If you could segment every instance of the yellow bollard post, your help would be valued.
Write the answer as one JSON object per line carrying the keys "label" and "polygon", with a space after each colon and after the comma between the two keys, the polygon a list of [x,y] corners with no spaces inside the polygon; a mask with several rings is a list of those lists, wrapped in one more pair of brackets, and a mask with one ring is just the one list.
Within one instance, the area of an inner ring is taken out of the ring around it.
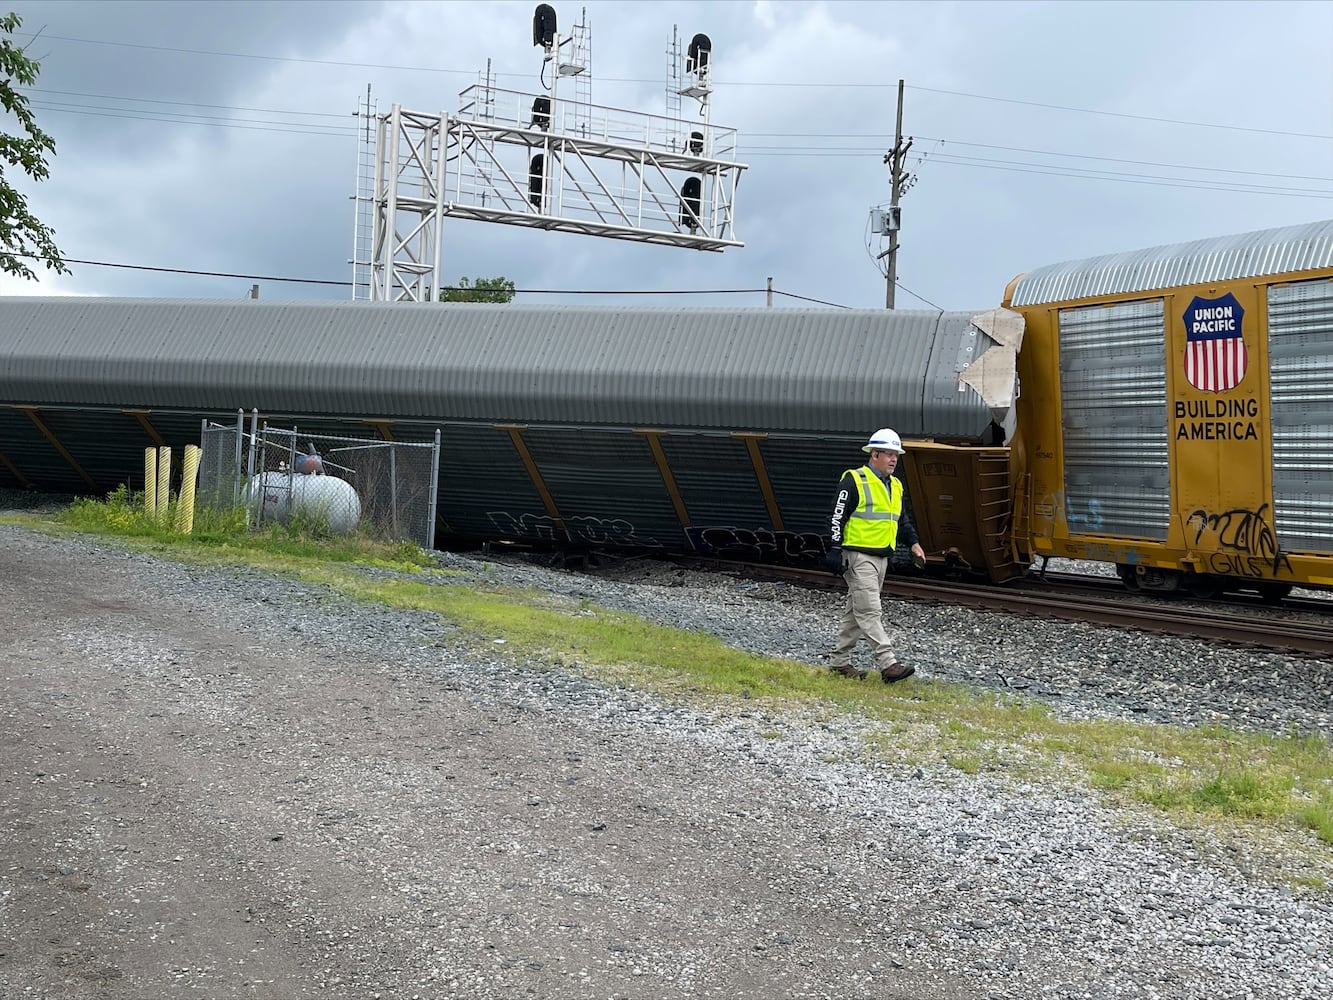
{"label": "yellow bollard post", "polygon": [[144,457],[144,506],[146,514],[151,518],[155,517],[156,507],[156,484],[157,448],[145,448]]}
{"label": "yellow bollard post", "polygon": [[166,524],[169,510],[169,489],[171,474],[171,448],[162,446],[159,450],[159,458],[156,488],[156,508],[155,517],[159,524]]}
{"label": "yellow bollard post", "polygon": [[188,445],[185,448],[182,469],[182,479],[175,518],[175,530],[180,533],[190,534],[192,531],[196,483],[201,450],[198,446]]}

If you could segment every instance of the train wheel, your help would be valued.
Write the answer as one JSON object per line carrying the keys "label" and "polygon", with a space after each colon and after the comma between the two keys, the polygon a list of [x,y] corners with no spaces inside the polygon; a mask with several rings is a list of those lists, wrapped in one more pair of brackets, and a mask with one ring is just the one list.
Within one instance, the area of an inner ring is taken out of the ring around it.
{"label": "train wheel", "polygon": [[1128,564],[1116,564],[1117,573],[1123,584],[1130,590],[1139,590],[1138,583],[1134,565]]}
{"label": "train wheel", "polygon": [[1278,604],[1289,595],[1292,589],[1292,585],[1283,583],[1267,582],[1258,584],[1257,589],[1264,603],[1273,605]]}
{"label": "train wheel", "polygon": [[1185,577],[1185,585],[1191,595],[1200,600],[1212,600],[1218,597],[1222,591],[1220,584],[1215,578],[1202,574],[1190,574]]}

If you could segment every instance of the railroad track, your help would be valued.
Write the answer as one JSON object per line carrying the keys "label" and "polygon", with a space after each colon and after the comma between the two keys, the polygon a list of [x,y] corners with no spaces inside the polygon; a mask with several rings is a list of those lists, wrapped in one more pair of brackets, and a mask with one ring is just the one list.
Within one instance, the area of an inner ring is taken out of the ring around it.
{"label": "railroad track", "polygon": [[[973,584],[920,577],[889,576],[884,587],[885,596],[1107,626],[1285,652],[1307,656],[1333,658],[1333,602],[1291,599],[1291,609],[1312,612],[1316,617],[1294,618],[1237,594],[1206,608],[1179,604],[1171,599],[1127,592],[1117,579],[1049,573],[1045,580],[1034,575],[1004,586]],[[815,571],[709,560],[708,566],[752,579],[774,579],[834,589],[841,587],[833,576]]]}

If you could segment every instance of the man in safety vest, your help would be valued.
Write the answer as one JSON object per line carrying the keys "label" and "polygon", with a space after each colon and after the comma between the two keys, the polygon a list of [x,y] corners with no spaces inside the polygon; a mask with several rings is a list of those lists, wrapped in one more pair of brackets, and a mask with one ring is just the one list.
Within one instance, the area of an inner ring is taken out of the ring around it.
{"label": "man in safety vest", "polygon": [[861,449],[869,454],[868,465],[846,471],[841,478],[831,521],[831,547],[826,557],[829,567],[843,576],[848,586],[847,603],[837,643],[829,667],[838,674],[863,680],[868,671],[852,666],[851,657],[859,638],[866,638],[873,647],[876,668],[885,684],[911,677],[916,669],[897,661],[882,621],[881,593],[888,565],[900,535],[910,546],[916,565],[924,567],[925,557],[914,526],[903,508],[903,485],[893,474],[903,449],[898,433],[885,427],[875,432]]}

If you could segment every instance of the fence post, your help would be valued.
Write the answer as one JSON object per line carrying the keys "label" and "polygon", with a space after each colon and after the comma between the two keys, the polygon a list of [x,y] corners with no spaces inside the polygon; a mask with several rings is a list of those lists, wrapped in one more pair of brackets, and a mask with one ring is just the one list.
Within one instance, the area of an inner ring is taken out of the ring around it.
{"label": "fence post", "polygon": [[194,510],[196,479],[202,450],[193,444],[185,447],[182,469],[182,481],[179,494],[174,527],[177,532],[187,534],[192,533]]}
{"label": "fence post", "polygon": [[251,417],[251,433],[249,446],[247,472],[252,484],[258,483],[257,490],[253,485],[251,491],[256,504],[254,519],[256,525],[261,524],[264,504],[264,477],[262,472],[256,477],[255,462],[258,433],[258,408],[252,408]]}
{"label": "fence post", "polygon": [[244,413],[242,409],[238,408],[236,428],[235,453],[233,476],[233,508],[239,504],[242,478],[242,451],[244,436]]}
{"label": "fence post", "polygon": [[429,510],[427,536],[428,544],[428,551],[434,552],[437,509],[441,438],[441,430],[437,427],[434,436],[434,443],[432,454],[431,472],[429,486]]}
{"label": "fence post", "polygon": [[156,489],[156,507],[155,516],[158,523],[165,524],[169,508],[169,490],[171,475],[171,448],[163,447],[158,450],[158,465]]}
{"label": "fence post", "polygon": [[156,492],[157,448],[149,447],[144,450],[144,503],[145,513],[151,517],[155,517],[156,507]]}
{"label": "fence post", "polygon": [[248,475],[253,478],[255,474],[255,453],[257,444],[258,432],[258,412],[257,408],[252,408],[251,419],[251,431],[250,444],[248,458]]}
{"label": "fence post", "polygon": [[396,447],[395,443],[389,443],[390,455],[390,481],[392,532],[395,543],[401,540],[398,506],[398,485],[396,465]]}

